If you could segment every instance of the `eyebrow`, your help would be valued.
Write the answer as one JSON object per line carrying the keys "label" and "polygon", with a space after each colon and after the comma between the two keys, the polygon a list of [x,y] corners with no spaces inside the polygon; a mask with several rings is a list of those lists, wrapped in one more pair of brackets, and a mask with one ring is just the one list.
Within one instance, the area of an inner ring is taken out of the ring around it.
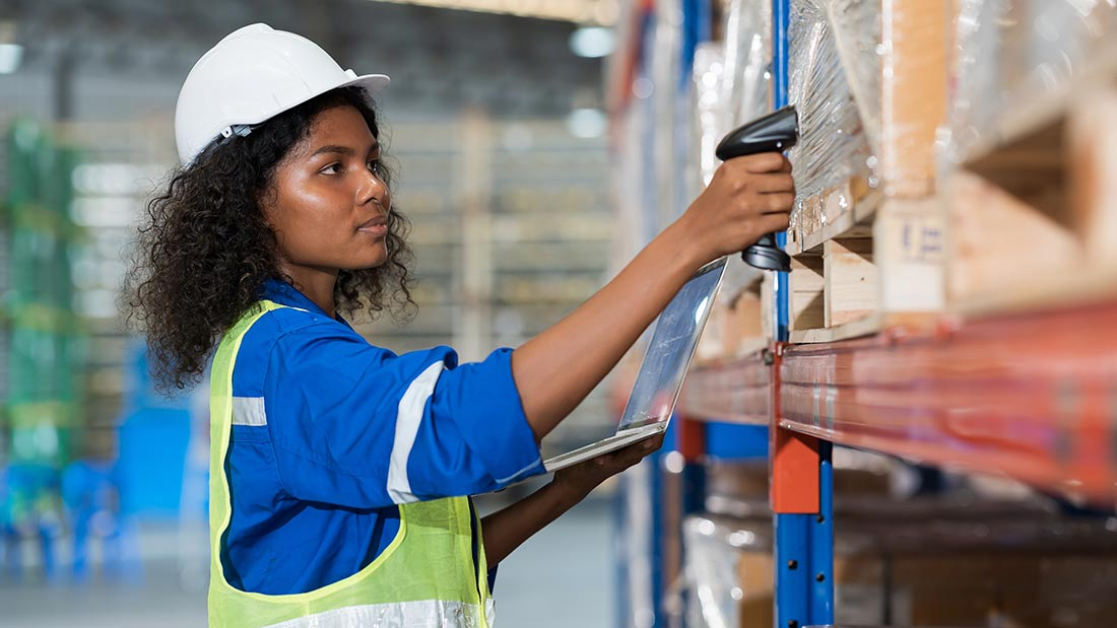
{"label": "eyebrow", "polygon": [[[325,145],[315,150],[311,155],[311,157],[327,153],[334,153],[349,156],[353,155],[356,151],[352,147],[341,145]],[[367,152],[371,153],[377,150],[380,146],[379,142],[374,141]]]}

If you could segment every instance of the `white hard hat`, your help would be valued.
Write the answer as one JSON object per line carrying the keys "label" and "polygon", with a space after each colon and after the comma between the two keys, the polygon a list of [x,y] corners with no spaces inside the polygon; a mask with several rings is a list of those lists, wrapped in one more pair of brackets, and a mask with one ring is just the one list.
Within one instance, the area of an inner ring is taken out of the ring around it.
{"label": "white hard hat", "polygon": [[228,35],[202,57],[189,73],[178,98],[175,117],[176,144],[181,162],[188,165],[208,145],[219,136],[247,135],[250,125],[258,124],[330,90],[347,86],[359,86],[371,95],[389,83],[389,77],[379,74],[358,76],[351,70],[343,70],[332,57],[312,41],[293,33],[275,30],[262,22],[243,27]]}

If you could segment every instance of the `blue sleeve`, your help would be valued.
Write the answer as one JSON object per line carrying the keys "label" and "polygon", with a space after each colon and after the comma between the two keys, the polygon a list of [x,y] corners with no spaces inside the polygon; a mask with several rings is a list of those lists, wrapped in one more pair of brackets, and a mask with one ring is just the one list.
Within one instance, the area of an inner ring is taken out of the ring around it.
{"label": "blue sleeve", "polygon": [[265,378],[265,409],[279,474],[286,490],[296,498],[356,508],[379,508],[395,504],[490,492],[543,471],[537,443],[524,414],[511,370],[509,349],[498,350],[482,362],[458,365],[454,350],[444,347],[399,355],[371,345],[354,333],[329,324],[312,326],[282,335],[271,350]]}

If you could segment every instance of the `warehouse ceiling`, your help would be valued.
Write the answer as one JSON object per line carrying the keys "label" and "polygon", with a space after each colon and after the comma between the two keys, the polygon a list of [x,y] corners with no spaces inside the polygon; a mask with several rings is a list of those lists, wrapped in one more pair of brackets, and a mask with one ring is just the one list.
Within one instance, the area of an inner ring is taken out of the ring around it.
{"label": "warehouse ceiling", "polygon": [[[440,112],[478,105],[500,116],[565,115],[576,98],[583,106],[588,96],[599,92],[601,61],[576,57],[569,50],[568,39],[578,25],[565,22],[357,0],[194,0],[189,3],[155,2],[148,0],[3,0],[0,19],[14,25],[15,42],[26,47],[20,73],[54,76],[56,85],[70,73],[78,76],[101,75],[179,85],[197,58],[223,36],[241,25],[259,21],[306,35],[326,48],[342,65],[359,71],[388,73],[394,80],[384,100],[396,109]],[[65,114],[69,109],[64,103],[58,109]]]}

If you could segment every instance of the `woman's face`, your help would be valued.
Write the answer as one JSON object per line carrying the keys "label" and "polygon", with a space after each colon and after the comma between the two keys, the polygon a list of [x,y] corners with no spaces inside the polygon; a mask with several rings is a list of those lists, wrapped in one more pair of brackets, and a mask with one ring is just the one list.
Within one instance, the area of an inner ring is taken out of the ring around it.
{"label": "woman's face", "polygon": [[390,195],[387,185],[381,178],[380,147],[365,120],[357,109],[346,105],[323,110],[313,119],[309,136],[293,147],[285,158],[277,165],[274,190],[265,209],[289,273],[298,274],[307,271],[330,272],[365,269],[379,266],[387,260],[386,242]]}

